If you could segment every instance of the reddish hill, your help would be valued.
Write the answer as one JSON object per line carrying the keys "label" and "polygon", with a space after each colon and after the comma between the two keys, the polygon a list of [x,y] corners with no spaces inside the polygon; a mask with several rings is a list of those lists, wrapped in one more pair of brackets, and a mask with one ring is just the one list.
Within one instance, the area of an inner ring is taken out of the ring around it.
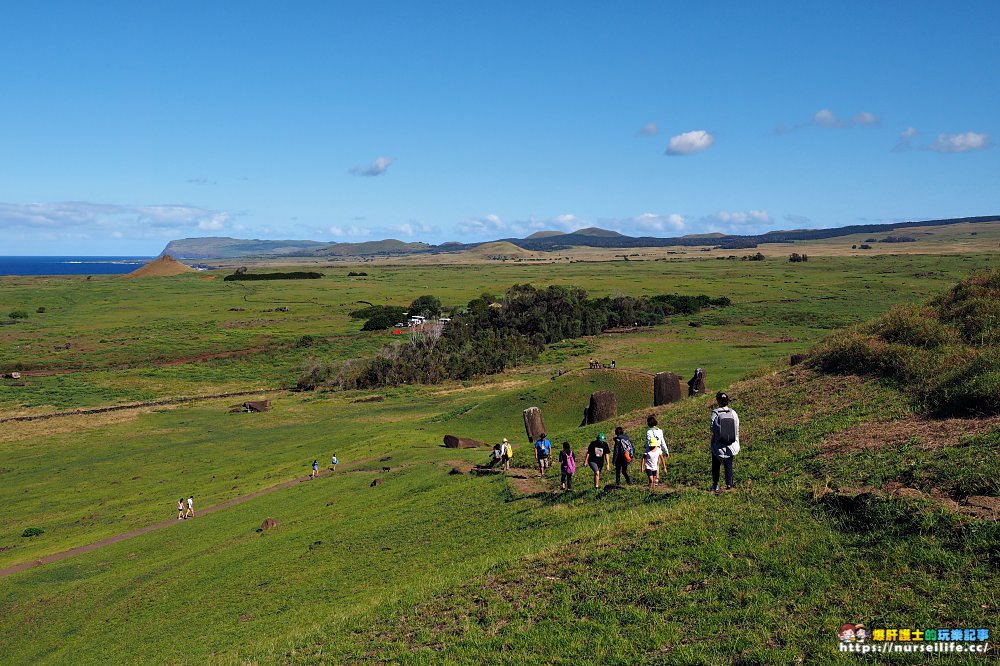
{"label": "reddish hill", "polygon": [[195,269],[175,260],[169,255],[164,255],[128,274],[129,277],[156,277],[173,276],[191,272],[195,272]]}

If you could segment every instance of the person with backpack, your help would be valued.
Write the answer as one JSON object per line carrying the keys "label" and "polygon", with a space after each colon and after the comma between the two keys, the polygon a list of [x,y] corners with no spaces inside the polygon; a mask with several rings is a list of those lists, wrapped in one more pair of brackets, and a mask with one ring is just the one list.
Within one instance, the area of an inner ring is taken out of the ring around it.
{"label": "person with backpack", "polygon": [[[663,475],[666,476],[666,459],[670,454],[664,438],[663,431],[658,426],[657,419],[652,414],[647,417],[646,448],[647,453],[650,449],[659,448],[663,459],[662,461]],[[659,474],[654,478],[654,485],[659,484],[660,480]]]}
{"label": "person with backpack", "polygon": [[318,477],[318,460],[313,460],[312,467],[309,478],[314,479]]}
{"label": "person with backpack", "polygon": [[605,464],[605,460],[610,456],[611,450],[606,440],[604,433],[600,433],[597,439],[591,442],[586,453],[584,463],[588,465],[594,473],[594,489],[600,488],[600,475]]}
{"label": "person with backpack", "polygon": [[614,465],[616,476],[616,485],[620,485],[621,481],[621,476],[624,475],[626,484],[631,485],[632,482],[629,474],[628,467],[635,453],[634,447],[629,437],[621,426],[617,426],[615,430],[613,457],[612,461]]}
{"label": "person with backpack", "polygon": [[338,457],[334,454],[333,453],[331,460],[332,470],[335,472],[339,463]]}
{"label": "person with backpack", "polygon": [[576,469],[575,456],[568,441],[564,441],[562,445],[563,450],[559,453],[559,458],[561,469],[561,489],[567,491],[572,490],[572,479]]}
{"label": "person with backpack", "polygon": [[546,437],[546,433],[541,433],[535,444],[535,453],[541,477],[545,476],[545,470],[549,467],[550,463],[549,457],[551,448],[551,443]]}
{"label": "person with backpack", "polygon": [[739,433],[739,417],[735,410],[729,407],[730,398],[723,392],[718,392],[716,396],[717,408],[713,409],[710,422],[711,440],[710,448],[712,456],[712,492],[719,493],[720,468],[724,468],[725,472],[726,490],[735,488],[733,477],[733,458],[740,452]]}
{"label": "person with backpack", "polygon": [[507,438],[503,438],[502,443],[502,454],[501,465],[503,470],[509,470],[510,466],[510,462],[513,456],[512,448]]}

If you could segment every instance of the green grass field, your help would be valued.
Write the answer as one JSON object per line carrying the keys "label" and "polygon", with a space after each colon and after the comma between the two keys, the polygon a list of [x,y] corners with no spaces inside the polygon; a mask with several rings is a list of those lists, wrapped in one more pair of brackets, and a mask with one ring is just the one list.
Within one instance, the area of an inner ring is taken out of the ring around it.
{"label": "green grass field", "polygon": [[[813,258],[808,263],[701,261],[469,267],[376,267],[366,280],[329,270],[321,281],[234,285],[200,275],[142,280],[114,277],[0,278],[3,310],[28,309],[30,318],[0,327],[0,367],[59,373],[26,375],[23,386],[0,380],[0,417],[253,389],[267,390],[274,409],[260,414],[227,414],[234,398],[0,425],[0,500],[9,509],[0,529],[0,569],[173,518],[178,497],[194,494],[200,509],[305,475],[314,458],[326,469],[333,452],[341,458],[341,471],[83,554],[0,578],[0,662],[14,664],[620,663],[713,664],[849,663],[836,647],[839,625],[995,628],[1000,535],[995,522],[953,513],[930,494],[997,496],[999,426],[987,421],[971,435],[892,448],[832,449],[829,444],[893,425],[903,431],[916,416],[904,395],[888,384],[788,368],[788,354],[805,351],[831,331],[942,291],[976,268],[998,265],[992,255]],[[305,358],[348,359],[371,354],[392,335],[364,333],[347,315],[356,300],[400,304],[430,292],[450,306],[527,281],[585,286],[593,295],[674,293],[728,295],[734,303],[641,330],[556,343],[535,364],[481,380],[360,392],[286,392]],[[548,477],[536,494],[514,478],[450,473],[459,462],[484,463],[489,451],[442,448],[443,434],[514,442],[516,467],[532,465],[520,410],[540,406],[553,442],[570,441],[576,449],[622,422],[638,440],[653,397],[649,372],[672,370],[688,378],[696,366],[707,368],[709,390],[728,389],[742,418],[744,450],[736,461],[737,492],[711,495],[706,433],[710,402],[700,397],[656,409],[671,447],[667,492],[650,493],[641,485],[596,492],[582,464],[572,493],[552,493],[559,481]],[[578,427],[591,391],[615,390],[621,416],[613,422]],[[849,503],[825,489],[900,484],[928,493],[918,498],[876,492]],[[948,657],[947,663],[997,663],[997,652],[985,657]],[[590,359],[616,360],[619,370],[587,370]],[[911,654],[873,663],[925,662]],[[20,536],[30,526],[45,530],[39,537]],[[256,531],[268,516],[279,526]]]}

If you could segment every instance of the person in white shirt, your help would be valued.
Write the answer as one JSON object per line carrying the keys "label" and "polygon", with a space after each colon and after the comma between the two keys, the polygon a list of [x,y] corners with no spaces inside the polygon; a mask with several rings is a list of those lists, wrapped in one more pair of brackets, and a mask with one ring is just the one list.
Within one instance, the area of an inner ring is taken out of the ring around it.
{"label": "person in white shirt", "polygon": [[726,489],[731,491],[735,486],[733,479],[733,458],[740,452],[739,433],[739,415],[729,407],[730,400],[727,394],[720,392],[716,396],[717,408],[713,409],[710,422],[712,465],[713,492],[719,493],[720,468],[724,468],[725,472]]}
{"label": "person in white shirt", "polygon": [[193,495],[187,499],[187,510],[184,518],[190,517],[194,517],[193,500]]}
{"label": "person in white shirt", "polygon": [[[657,461],[662,463],[663,473],[664,478],[666,474],[666,459],[670,454],[664,438],[663,432],[658,426],[657,419],[652,415],[647,416],[646,449],[647,453],[651,448],[660,448],[662,458],[661,462],[658,455]],[[654,485],[659,484],[660,480],[658,474],[655,478]]]}
{"label": "person in white shirt", "polygon": [[[647,449],[643,457],[644,469],[649,480],[649,489],[653,490],[657,482],[659,468],[663,461],[662,450],[658,445]],[[665,464],[663,464],[664,469],[665,474]]]}

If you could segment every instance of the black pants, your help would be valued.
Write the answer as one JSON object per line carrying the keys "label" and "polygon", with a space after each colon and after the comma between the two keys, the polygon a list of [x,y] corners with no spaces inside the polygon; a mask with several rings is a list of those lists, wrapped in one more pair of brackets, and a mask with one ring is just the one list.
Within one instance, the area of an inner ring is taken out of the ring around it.
{"label": "black pants", "polygon": [[574,475],[562,470],[561,477],[561,484],[565,484],[567,490],[572,490],[572,481]]}
{"label": "black pants", "polygon": [[622,475],[624,475],[627,485],[632,483],[628,470],[629,462],[620,458],[615,461],[616,485],[620,485]]}
{"label": "black pants", "polygon": [[713,455],[712,458],[712,471],[713,487],[717,487],[720,479],[720,467],[724,467],[725,471],[725,478],[727,486],[733,486],[733,458],[731,457],[725,459],[721,459]]}

